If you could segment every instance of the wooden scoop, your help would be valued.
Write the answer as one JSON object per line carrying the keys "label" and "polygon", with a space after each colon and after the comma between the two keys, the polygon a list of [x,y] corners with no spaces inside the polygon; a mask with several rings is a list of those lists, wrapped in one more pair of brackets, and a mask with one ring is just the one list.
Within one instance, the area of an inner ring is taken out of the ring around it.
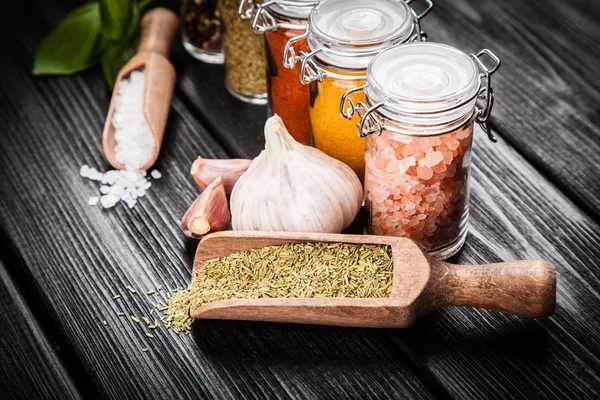
{"label": "wooden scoop", "polygon": [[548,316],[552,314],[555,304],[556,278],[554,265],[543,261],[519,261],[485,265],[455,265],[432,259],[419,245],[409,239],[378,236],[327,234],[252,232],[230,231],[210,234],[201,240],[196,253],[194,269],[201,268],[207,260],[237,252],[274,245],[304,242],[337,242],[363,244],[388,244],[392,247],[393,269],[393,280],[390,298],[298,298],[268,299],[236,299],[219,301],[207,304],[191,311],[193,318],[249,320],[363,327],[375,327],[386,328],[410,326],[430,311],[447,306],[467,306],[488,309],[531,318]]}
{"label": "wooden scoop", "polygon": [[166,8],[155,8],[145,14],[141,22],[141,36],[137,54],[122,68],[117,77],[103,133],[103,147],[107,159],[112,166],[117,169],[121,169],[125,167],[115,159],[114,147],[116,146],[112,121],[119,84],[122,79],[128,77],[133,70],[145,70],[145,80],[143,114],[155,138],[155,145],[152,157],[140,168],[146,170],[156,162],[162,142],[176,79],[175,69],[167,59],[172,44],[178,29],[178,16]]}

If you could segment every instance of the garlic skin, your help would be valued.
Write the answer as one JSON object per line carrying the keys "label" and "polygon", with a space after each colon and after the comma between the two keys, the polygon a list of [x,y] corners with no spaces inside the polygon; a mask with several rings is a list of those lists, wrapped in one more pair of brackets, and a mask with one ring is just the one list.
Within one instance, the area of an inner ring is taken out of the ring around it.
{"label": "garlic skin", "polygon": [[259,156],[253,160],[248,170],[240,178],[234,187],[231,197],[232,226],[234,230],[339,233],[350,225],[361,207],[363,199],[363,188],[358,177],[350,167],[315,148],[297,143],[288,132],[280,117],[275,115],[266,121],[265,130],[266,146]]}
{"label": "garlic skin", "polygon": [[190,172],[197,185],[203,190],[218,177],[222,178],[225,191],[227,195],[229,195],[240,176],[248,169],[253,160],[239,159],[205,159],[199,156],[192,165]]}
{"label": "garlic skin", "polygon": [[209,184],[205,189],[196,199],[189,208],[182,219],[181,224],[181,228],[188,237],[195,238],[199,238],[210,232],[225,230],[228,226],[230,221],[230,214],[224,187],[223,180],[219,177]]}

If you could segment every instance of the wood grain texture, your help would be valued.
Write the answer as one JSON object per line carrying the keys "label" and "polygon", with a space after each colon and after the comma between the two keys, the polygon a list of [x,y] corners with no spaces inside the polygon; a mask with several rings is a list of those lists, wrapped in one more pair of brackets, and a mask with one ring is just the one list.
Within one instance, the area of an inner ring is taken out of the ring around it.
{"label": "wood grain texture", "polygon": [[495,104],[492,116],[492,124],[498,135],[504,138],[590,215],[596,222],[600,221],[600,153],[600,78],[596,67],[600,61],[600,6],[599,2],[580,0],[567,2],[559,0],[541,1],[531,0],[523,1],[513,0],[500,2],[492,0],[472,1],[465,0],[435,2],[434,10],[422,21],[431,41],[439,41],[456,46],[466,52],[476,52],[483,48],[491,48],[502,60],[502,67],[493,77]]}
{"label": "wood grain texture", "polygon": [[5,269],[4,265],[0,261],[0,347],[3,351],[0,356],[0,397],[7,400],[14,399],[77,399],[81,396],[60,361],[56,353],[56,349],[42,330],[25,301]]}
{"label": "wood grain texture", "polygon": [[[55,22],[67,10],[49,1],[39,7],[26,1],[11,4],[0,20],[7,32],[0,41],[11,57],[0,60],[0,118],[3,143],[0,161],[0,225],[11,241],[12,251],[20,255],[26,268],[10,271],[35,284],[31,289],[46,307],[37,310],[55,323],[62,345],[78,359],[97,393],[109,398],[377,398],[386,395],[399,398],[431,398],[430,392],[407,366],[402,354],[387,352],[384,332],[314,327],[310,329],[235,322],[209,322],[197,325],[190,336],[177,336],[161,327],[153,332],[155,340],[145,336],[146,329],[132,321],[129,315],[148,316],[152,308],[147,291],[164,284],[164,289],[152,298],[165,298],[167,289],[188,284],[196,241],[187,239],[179,229],[178,221],[199,191],[188,171],[195,157],[222,158],[227,156],[176,97],[166,131],[165,142],[156,168],[163,172],[163,179],[154,182],[148,193],[133,210],[120,206],[107,212],[87,205],[87,197],[98,194],[96,185],[78,177],[78,168],[85,163],[103,169],[109,167],[102,157],[101,128],[108,106],[108,95],[99,70],[70,77],[32,79],[29,72],[34,46],[50,26],[46,17]],[[137,294],[130,293],[125,285],[136,286]],[[28,10],[40,10],[32,16]],[[123,297],[114,301],[115,293]]]}
{"label": "wood grain texture", "polygon": [[[41,37],[66,11],[66,6],[50,1],[33,5],[28,1],[9,4],[0,21],[7,32],[0,41],[8,56],[0,59],[0,130],[3,140],[0,161],[0,226],[25,265],[10,273],[24,276],[45,307],[35,311],[54,321],[59,343],[78,358],[98,393],[109,397],[332,398],[427,398],[431,393],[458,398],[597,398],[600,394],[600,340],[598,332],[600,288],[600,227],[560,191],[523,157],[523,150],[503,141],[493,146],[477,134],[473,170],[470,237],[456,262],[484,263],[523,258],[545,259],[558,265],[558,304],[554,317],[534,322],[488,312],[456,308],[440,311],[405,330],[372,330],[293,325],[213,321],[195,325],[191,337],[176,337],[163,330],[157,331],[155,341],[146,338],[140,326],[116,316],[117,310],[140,316],[151,309],[143,293],[161,284],[171,287],[187,284],[195,246],[178,231],[178,220],[198,192],[188,174],[189,165],[199,155],[212,159],[228,156],[253,157],[262,149],[265,108],[238,104],[222,90],[220,69],[186,61],[183,69],[158,168],[166,175],[132,211],[121,207],[106,213],[86,205],[87,196],[96,195],[96,186],[81,179],[76,172],[83,162],[104,168],[99,133],[109,99],[99,70],[68,78],[31,79],[29,72],[34,47]],[[548,114],[548,135],[557,134],[556,115]],[[194,108],[213,137],[187,111]],[[127,294],[126,284],[135,284],[138,294]],[[112,300],[113,293],[122,293],[122,301]],[[467,34],[455,28],[457,39]],[[140,351],[142,345],[151,347],[147,354]],[[533,106],[523,100],[523,111]]]}

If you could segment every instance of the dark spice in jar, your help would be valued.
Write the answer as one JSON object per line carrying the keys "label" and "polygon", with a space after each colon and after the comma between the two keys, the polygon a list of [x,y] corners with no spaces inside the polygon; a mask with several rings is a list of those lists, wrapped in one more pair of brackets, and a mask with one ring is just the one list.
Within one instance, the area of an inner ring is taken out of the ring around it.
{"label": "dark spice in jar", "polygon": [[223,24],[223,50],[225,57],[225,78],[226,84],[231,91],[249,98],[265,95],[267,90],[266,77],[266,61],[265,46],[263,38],[254,34],[250,22],[241,20],[238,15],[239,0],[219,0],[217,5]]}
{"label": "dark spice in jar", "polygon": [[[304,31],[284,28],[279,27],[276,31],[266,31],[265,37],[268,50],[267,54],[269,65],[267,80],[268,84],[269,101],[272,112],[280,116],[296,141],[309,146],[312,141],[312,134],[310,120],[310,87],[302,84],[299,79],[300,69],[300,63],[296,63],[295,69],[287,69],[282,65],[284,47],[291,38],[301,35]],[[295,51],[306,51],[306,41],[301,41],[294,44]],[[302,26],[306,22],[285,20],[284,22]]]}
{"label": "dark spice in jar", "polygon": [[222,44],[221,35],[222,26],[217,8],[217,0],[183,0],[182,5],[182,17],[183,33],[186,40],[194,46],[204,51],[211,52],[220,52]]}

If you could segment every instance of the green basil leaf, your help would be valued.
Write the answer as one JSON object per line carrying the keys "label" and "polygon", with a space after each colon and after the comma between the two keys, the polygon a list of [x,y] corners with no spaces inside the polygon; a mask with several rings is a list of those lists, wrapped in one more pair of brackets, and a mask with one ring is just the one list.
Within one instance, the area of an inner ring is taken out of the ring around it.
{"label": "green basil leaf", "polygon": [[127,25],[130,20],[130,16],[132,5],[136,1],[126,0],[100,0],[101,30],[102,35],[112,40],[122,40],[127,30]]}
{"label": "green basil leaf", "polygon": [[89,68],[98,62],[94,50],[99,35],[100,25],[100,8],[98,2],[91,2],[79,7],[67,15],[53,31],[42,40],[36,52],[33,68],[33,75],[56,74],[72,74]]}
{"label": "green basil leaf", "polygon": [[101,58],[101,63],[105,79],[112,90],[116,77],[121,69],[137,52],[137,31],[139,23],[139,9],[137,4],[133,2],[128,29],[125,34],[125,38],[124,42],[110,41],[107,44]]}

